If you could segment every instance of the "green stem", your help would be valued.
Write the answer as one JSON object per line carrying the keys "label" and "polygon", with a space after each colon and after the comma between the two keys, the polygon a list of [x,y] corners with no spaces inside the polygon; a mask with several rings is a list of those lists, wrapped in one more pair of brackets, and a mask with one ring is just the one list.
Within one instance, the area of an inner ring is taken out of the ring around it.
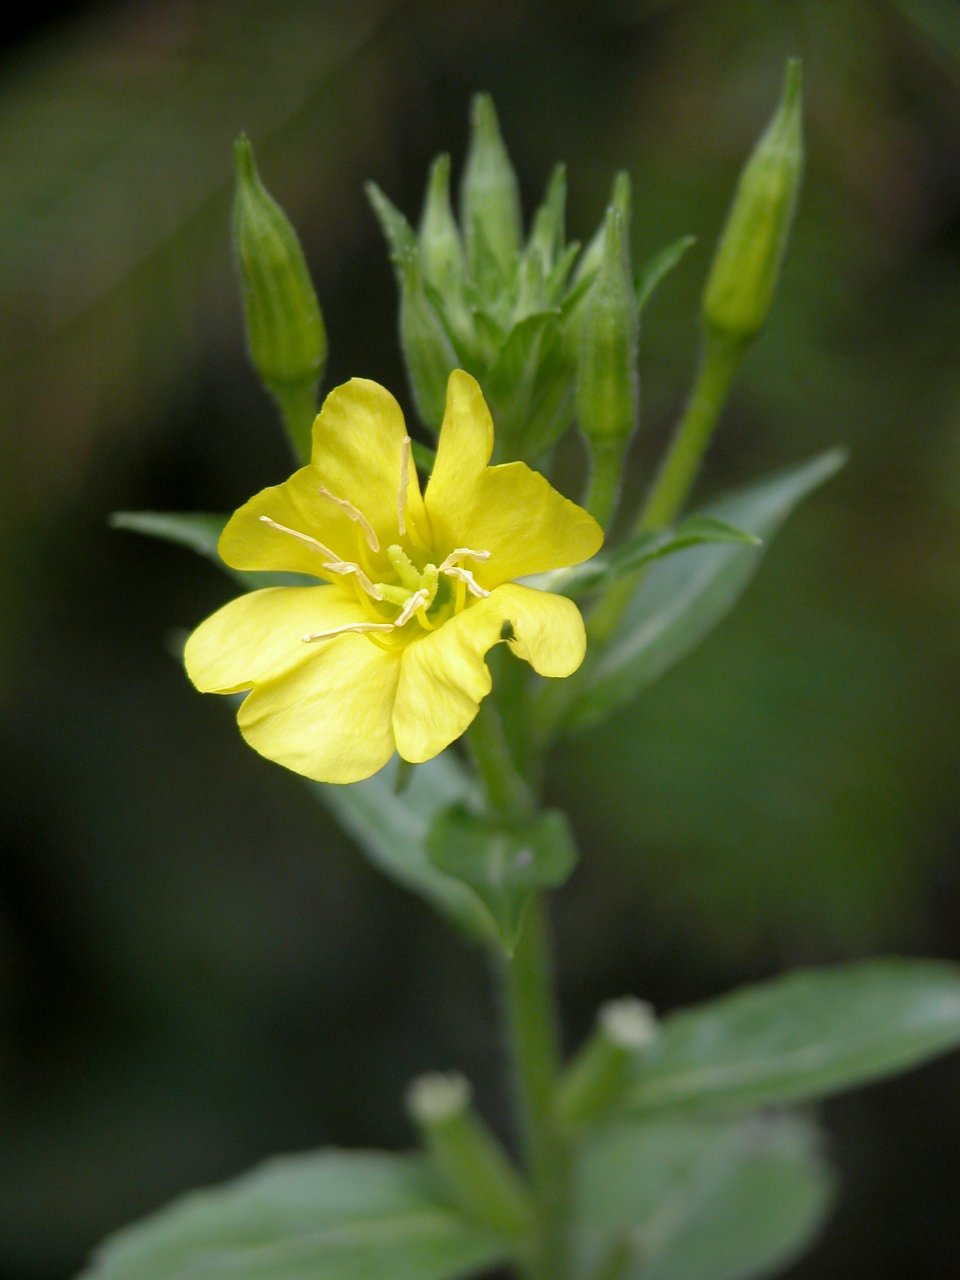
{"label": "green stem", "polygon": [[[542,901],[535,896],[528,905],[520,938],[512,956],[502,955],[500,969],[508,1034],[511,1047],[524,1155],[533,1196],[534,1224],[528,1249],[524,1251],[525,1280],[567,1280],[569,1265],[567,1230],[570,1189],[570,1156],[557,1112],[557,1086],[561,1062],[554,978]],[[468,743],[492,809],[506,818],[525,817],[535,812],[535,795],[518,770],[497,706],[490,697],[484,701],[468,735]]]}
{"label": "green stem", "polygon": [[526,1166],[533,1191],[535,1218],[534,1236],[525,1271],[527,1280],[567,1280],[570,1262],[568,1239],[570,1184],[570,1155],[556,1112],[556,1089],[561,1059],[550,948],[541,900],[535,898],[528,907],[522,934],[512,959],[504,961],[503,979],[508,1027],[511,1039]]}
{"label": "green stem", "polygon": [[[745,351],[743,344],[735,344],[708,333],[696,380],[685,409],[649,494],[635,525],[635,532],[655,530],[670,524],[682,510],[695,481],[703,458]],[[642,570],[617,582],[593,611],[588,624],[588,634],[594,645],[606,642],[615,630],[643,574]]]}
{"label": "green stem", "polygon": [[661,528],[671,523],[685,504],[725,402],[732,382],[744,354],[744,347],[708,334],[696,381],[673,439],[638,519],[636,528],[638,532]]}
{"label": "green stem", "polygon": [[533,793],[520,772],[506,736],[502,719],[493,698],[488,697],[481,704],[480,710],[467,735],[467,743],[477,770],[483,782],[490,808],[502,817],[515,818],[529,815],[536,806]]}

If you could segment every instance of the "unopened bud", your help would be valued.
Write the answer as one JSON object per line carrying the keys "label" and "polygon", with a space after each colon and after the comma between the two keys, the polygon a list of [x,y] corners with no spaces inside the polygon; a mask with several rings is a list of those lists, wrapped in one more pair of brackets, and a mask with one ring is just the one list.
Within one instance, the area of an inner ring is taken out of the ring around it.
{"label": "unopened bud", "polygon": [[471,1087],[461,1075],[433,1073],[416,1079],[408,1090],[407,1107],[437,1170],[441,1174],[462,1211],[476,1222],[508,1238],[518,1238],[528,1230],[531,1212],[527,1189],[500,1145],[471,1105]]}
{"label": "unopened bud", "polygon": [[[233,214],[234,238],[245,312],[247,337],[251,359],[264,385],[279,399],[300,394],[307,404],[321,378],[327,354],[327,339],[323,318],[298,238],[286,214],[265,189],[258,175],[250,142],[242,135],[235,144],[236,187]],[[305,426],[308,437],[313,414]]]}
{"label": "unopened bud", "polygon": [[625,448],[636,426],[639,402],[639,384],[637,367],[638,317],[622,214],[612,206],[607,211],[601,260],[596,274],[584,301],[580,330],[576,396],[578,421],[582,430],[592,445],[599,446],[621,443]]}
{"label": "unopened bud", "polygon": [[517,179],[501,136],[495,108],[489,94],[477,94],[472,103],[472,131],[461,191],[461,223],[464,229],[468,261],[473,271],[486,248],[493,255],[502,272],[508,272],[519,250],[521,235],[521,208]]}
{"label": "unopened bud", "polygon": [[527,247],[527,258],[538,257],[544,275],[548,274],[564,249],[565,236],[566,171],[564,164],[557,164],[551,174],[543,200],[534,217]]}
{"label": "unopened bud", "polygon": [[770,310],[798,196],[803,164],[801,63],[795,58],[788,63],[782,96],[777,111],[744,167],[714,259],[704,296],[703,317],[709,332],[715,337],[740,345],[748,344],[760,331]]}
{"label": "unopened bud", "polygon": [[656,1019],[650,1005],[632,996],[605,1003],[598,1012],[596,1029],[568,1069],[560,1085],[558,1107],[564,1122],[573,1125],[581,1124],[616,1103],[629,1077],[631,1064],[659,1034]]}
{"label": "unopened bud", "polygon": [[[632,199],[631,181],[628,173],[622,170],[617,172],[612,183],[608,204],[620,213],[623,221],[625,239],[629,242]],[[582,254],[575,273],[575,283],[579,282],[599,269],[603,256],[606,231],[606,215]]]}
{"label": "unopened bud", "polygon": [[404,255],[399,264],[401,293],[399,319],[400,340],[412,391],[419,415],[424,423],[435,432],[439,431],[445,409],[447,384],[450,373],[458,364],[454,349],[435,306],[426,293],[419,253],[415,248]]}

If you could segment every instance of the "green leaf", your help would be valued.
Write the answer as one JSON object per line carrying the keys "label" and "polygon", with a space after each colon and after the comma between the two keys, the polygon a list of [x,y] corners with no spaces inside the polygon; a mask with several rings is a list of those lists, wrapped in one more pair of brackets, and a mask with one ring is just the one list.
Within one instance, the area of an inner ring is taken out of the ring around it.
{"label": "green leaf", "polygon": [[628,1280],[743,1280],[779,1269],[801,1253],[821,1226],[831,1201],[832,1179],[820,1155],[817,1130],[796,1117],[769,1117],[724,1124],[673,1121],[611,1126],[598,1131],[587,1143],[578,1170],[583,1275],[591,1264],[602,1275],[601,1259],[620,1259],[619,1269],[608,1265],[606,1272]]}
{"label": "green leaf", "polygon": [[532,577],[526,581],[540,589],[559,592],[576,599],[599,589],[608,587],[620,578],[653,561],[695,546],[711,543],[757,547],[762,544],[760,539],[723,521],[700,515],[687,518],[675,529],[638,533],[607,555],[599,555],[580,565]]}
{"label": "green leaf", "polygon": [[636,305],[638,313],[642,312],[650,297],[661,282],[679,263],[696,241],[696,236],[686,235],[671,243],[648,259],[639,268],[635,282]]}
{"label": "green leaf", "polygon": [[155,1215],[114,1235],[96,1252],[83,1280],[366,1280],[375,1275],[389,1275],[392,1280],[446,1280],[467,1275],[502,1258],[505,1250],[497,1239],[466,1224],[436,1195],[423,1157],[365,1152],[326,1151],[274,1160],[225,1186],[189,1194]]}
{"label": "green leaf", "polygon": [[940,962],[891,959],[864,962],[832,969],[804,971],[729,994],[714,1002],[666,1017],[660,1035],[639,1057],[622,1103],[633,1113],[683,1107],[756,1107],[821,1097],[908,1068],[960,1044],[960,968]]}
{"label": "green leaf", "polygon": [[347,786],[311,782],[307,784],[379,870],[430,902],[438,910],[472,935],[488,941],[495,935],[487,912],[468,887],[440,871],[428,858],[426,844],[428,832],[437,814],[453,803],[477,799],[472,781],[450,751],[414,768],[413,775],[402,794],[396,793],[397,759],[370,779]]}
{"label": "green leaf", "polygon": [[208,513],[171,513],[118,511],[109,517],[110,527],[131,531],[186,547],[222,566],[217,549],[218,539],[229,517],[225,515]]}
{"label": "green leaf", "polygon": [[839,450],[831,450],[801,465],[776,474],[708,504],[699,515],[745,530],[764,540],[765,547],[731,545],[704,545],[684,556],[671,556],[651,566],[639,585],[609,644],[577,677],[581,691],[566,719],[569,726],[582,727],[598,722],[628,702],[699,644],[731,609],[756,572],[763,550],[799,502],[838,471],[846,456]]}
{"label": "green leaf", "polygon": [[185,547],[203,556],[246,589],[253,590],[273,586],[317,585],[317,580],[298,573],[246,572],[231,568],[220,557],[217,546],[220,535],[230,516],[221,514],[196,513],[117,512],[108,519],[111,527],[130,531]]}
{"label": "green leaf", "polygon": [[490,913],[506,953],[512,954],[518,939],[527,905],[537,889],[559,887],[569,876],[576,862],[576,849],[566,816],[557,810],[545,811],[532,818],[512,822],[474,813],[461,802],[439,812],[427,836],[427,849],[430,860],[439,870],[470,887]]}

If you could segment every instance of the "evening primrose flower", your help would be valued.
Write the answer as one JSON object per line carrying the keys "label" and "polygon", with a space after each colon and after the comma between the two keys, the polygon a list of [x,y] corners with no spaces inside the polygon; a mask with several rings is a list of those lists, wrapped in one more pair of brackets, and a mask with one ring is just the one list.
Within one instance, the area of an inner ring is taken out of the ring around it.
{"label": "evening primrose flower", "polygon": [[401,409],[388,391],[372,381],[356,378],[331,392],[313,426],[312,461],[284,483],[261,491],[233,515],[220,538],[219,551],[226,564],[240,570],[293,571],[320,579],[320,585],[265,588],[234,599],[200,625],[186,643],[186,672],[200,691],[227,694],[250,690],[237,712],[243,738],[259,753],[309,778],[340,784],[361,780],[378,771],[395,752],[414,764],[433,758],[467,729],[492,685],[484,655],[500,641],[545,677],[572,675],[585,657],[585,631],[579,610],[568,598],[519,584],[519,578],[579,563],[598,551],[603,533],[595,520],[520,461],[490,467],[494,426],[479,386],[470,375],[456,370],[450,377],[434,471],[422,496]]}

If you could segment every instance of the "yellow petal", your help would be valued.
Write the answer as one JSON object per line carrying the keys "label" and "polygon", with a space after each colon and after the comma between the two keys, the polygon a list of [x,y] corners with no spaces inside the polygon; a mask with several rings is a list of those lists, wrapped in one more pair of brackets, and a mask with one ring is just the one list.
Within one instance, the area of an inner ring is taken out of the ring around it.
{"label": "yellow petal", "polygon": [[461,370],[455,370],[449,376],[445,412],[438,443],[436,462],[427,488],[425,500],[433,531],[435,546],[448,551],[458,544],[460,520],[465,506],[472,505],[475,488],[491,457],[494,437],[493,422],[479,385],[473,377]]}
{"label": "yellow petal", "polygon": [[410,643],[403,652],[393,720],[398,751],[408,761],[421,762],[438,754],[468,728],[493,683],[484,658],[488,650],[512,631],[511,649],[544,676],[567,676],[581,664],[586,646],[583,620],[576,606],[566,598],[517,585],[509,585],[494,590],[488,598],[476,601],[436,630]]}
{"label": "yellow petal", "polygon": [[[322,566],[325,560],[355,561],[362,556],[363,531],[342,509],[321,495],[324,478],[314,466],[308,466],[299,470],[284,483],[262,490],[235,512],[222,533],[218,546],[221,557],[231,567],[244,570],[288,571],[323,576]],[[315,545],[263,522],[262,516],[313,540],[335,554],[327,556]]]}
{"label": "yellow petal", "polygon": [[346,634],[308,646],[314,656],[273,679],[258,683],[239,709],[238,723],[245,740],[260,754],[300,774],[319,781],[343,784],[361,780],[378,771],[389,759],[395,748],[391,717],[400,669],[399,651],[385,651],[361,634]]}
{"label": "yellow petal", "polygon": [[231,693],[250,688],[254,683],[277,675],[315,657],[318,644],[304,644],[303,635],[362,620],[365,616],[358,601],[337,587],[319,586],[300,588],[277,587],[256,591],[231,601],[198,626],[187,641],[184,658],[188,676],[202,692]]}
{"label": "yellow petal", "polygon": [[477,482],[470,507],[461,508],[458,525],[462,545],[489,551],[490,559],[477,567],[477,581],[489,589],[523,576],[577,564],[597,553],[603,541],[603,530],[591,515],[559,493],[544,477],[520,461],[487,469]]}
{"label": "yellow petal", "polygon": [[[402,412],[395,398],[384,388],[369,379],[355,378],[332,391],[325,401],[313,427],[312,465],[332,492],[356,505],[371,523],[384,547],[398,541],[398,500],[406,429]],[[422,500],[415,467],[408,466],[406,501],[406,520],[426,536],[427,532]]]}
{"label": "yellow petal", "polygon": [[584,624],[578,607],[566,597],[516,584],[509,584],[494,590],[489,599],[496,602],[502,616],[510,621],[515,635],[509,646],[517,656],[525,660],[542,676],[554,678],[568,677],[579,668],[585,655],[586,639]]}

